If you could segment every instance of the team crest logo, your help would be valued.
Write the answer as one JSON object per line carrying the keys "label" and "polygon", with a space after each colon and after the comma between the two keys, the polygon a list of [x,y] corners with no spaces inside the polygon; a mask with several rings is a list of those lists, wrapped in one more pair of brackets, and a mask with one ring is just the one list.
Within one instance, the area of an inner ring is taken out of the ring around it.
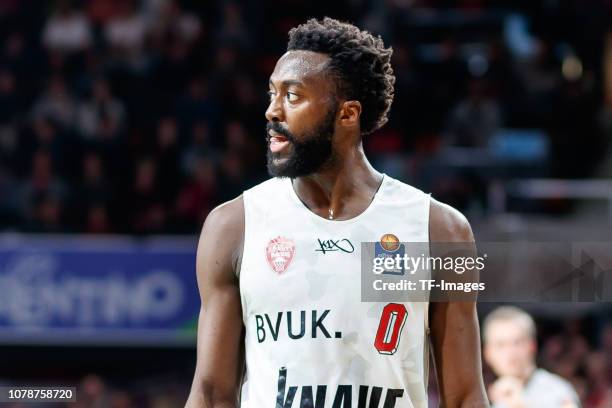
{"label": "team crest logo", "polygon": [[266,248],[266,258],[273,271],[280,274],[286,271],[290,264],[294,256],[295,250],[295,245],[293,240],[280,236],[269,241]]}

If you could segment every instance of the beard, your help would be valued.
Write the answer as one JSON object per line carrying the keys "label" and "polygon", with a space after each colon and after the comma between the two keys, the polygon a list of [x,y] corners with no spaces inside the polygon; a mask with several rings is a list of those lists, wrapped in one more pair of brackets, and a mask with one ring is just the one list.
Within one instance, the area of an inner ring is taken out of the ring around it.
{"label": "beard", "polygon": [[274,153],[268,148],[267,153],[267,168],[270,176],[283,178],[284,177],[294,178],[309,175],[314,173],[333,161],[332,140],[334,132],[336,112],[331,108],[325,118],[312,130],[305,133],[299,142],[294,134],[284,128],[277,122],[268,122],[266,129],[266,141],[270,139],[268,132],[272,130],[285,137],[290,144],[284,153],[280,152]]}

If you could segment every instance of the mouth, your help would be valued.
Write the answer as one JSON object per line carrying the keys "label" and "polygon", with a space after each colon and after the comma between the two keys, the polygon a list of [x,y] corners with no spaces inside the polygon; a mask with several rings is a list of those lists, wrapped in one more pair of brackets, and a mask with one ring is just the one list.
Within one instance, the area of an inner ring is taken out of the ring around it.
{"label": "mouth", "polygon": [[281,151],[286,148],[289,144],[289,140],[284,136],[278,133],[271,129],[268,134],[269,134],[269,147],[272,153],[277,153]]}

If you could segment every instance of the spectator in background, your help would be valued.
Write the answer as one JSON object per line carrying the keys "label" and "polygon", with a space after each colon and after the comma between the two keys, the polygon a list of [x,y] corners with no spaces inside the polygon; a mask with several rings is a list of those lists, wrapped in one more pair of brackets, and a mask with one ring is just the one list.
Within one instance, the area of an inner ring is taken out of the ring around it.
{"label": "spectator in background", "polygon": [[19,145],[19,160],[23,163],[28,163],[33,156],[34,152],[43,150],[49,153],[54,163],[61,165],[64,158],[64,151],[65,137],[62,131],[62,127],[57,123],[50,119],[42,117],[35,120],[30,128],[26,128],[20,136]]}
{"label": "spectator in background", "polygon": [[32,167],[29,178],[23,183],[23,187],[17,193],[17,206],[21,211],[21,216],[27,226],[30,230],[38,231],[57,232],[61,230],[61,225],[63,209],[64,204],[69,196],[69,191],[64,181],[55,175],[52,156],[46,150],[40,150],[34,153],[32,163]]}
{"label": "spectator in background", "polygon": [[222,201],[238,196],[242,191],[246,189],[249,184],[243,160],[236,150],[228,150],[224,156],[220,165],[220,177],[219,184],[223,186],[219,200]]}
{"label": "spectator in background", "polygon": [[221,45],[216,49],[213,61],[213,65],[211,69],[210,78],[211,88],[214,94],[220,97],[221,101],[221,105],[225,108],[232,105],[236,98],[234,94],[234,89],[232,84],[240,74],[240,58],[243,56],[236,47],[225,45]]}
{"label": "spectator in background", "polygon": [[63,224],[64,210],[63,202],[53,195],[41,194],[35,196],[32,201],[32,210],[29,222],[29,229],[36,232],[57,233],[64,231]]}
{"label": "spectator in background", "polygon": [[[452,111],[448,120],[443,142],[442,151],[444,161],[451,160],[457,156],[456,152],[447,148],[465,148],[474,150],[468,150],[463,154],[469,155],[470,161],[475,164],[481,162],[483,158],[482,150],[487,148],[491,140],[502,125],[500,105],[495,97],[489,93],[488,85],[483,78],[471,78],[468,84],[468,95],[460,101]],[[433,191],[466,211],[472,215],[479,213],[487,204],[487,190],[488,182],[479,167],[463,166],[441,175],[438,184],[433,187]]]}
{"label": "spectator in background", "polygon": [[83,230],[87,233],[96,234],[104,234],[112,232],[113,229],[110,223],[110,219],[108,213],[107,207],[101,204],[94,204],[87,209],[86,220],[86,224]]}
{"label": "spectator in background", "polygon": [[18,100],[16,90],[15,78],[12,72],[6,69],[0,69],[0,163],[10,163],[12,157],[17,147],[17,135],[18,115],[19,111]]}
{"label": "spectator in background", "polygon": [[230,44],[245,49],[251,46],[251,37],[248,30],[248,26],[245,22],[242,15],[242,10],[239,4],[235,2],[227,2],[223,7],[222,18],[221,23],[217,30],[216,41],[225,44]]}
{"label": "spectator in background", "polygon": [[203,157],[196,159],[188,181],[178,194],[176,205],[176,210],[177,220],[182,229],[188,231],[193,230],[195,226],[201,226],[209,212],[217,201],[215,196],[217,192],[217,177],[213,162]]}
{"label": "spectator in background", "polygon": [[92,207],[98,207],[113,201],[112,188],[105,174],[104,168],[104,164],[100,155],[94,152],[91,152],[86,154],[82,161],[81,178],[78,190],[78,206],[82,206],[76,210],[81,214],[87,211]]}
{"label": "spectator in background", "polygon": [[610,387],[609,366],[610,358],[604,351],[593,351],[586,356],[585,368],[586,375],[589,380],[588,384],[589,392],[585,400],[585,406],[591,408],[608,407],[612,406],[612,388]]}
{"label": "spectator in background", "polygon": [[123,103],[112,95],[108,81],[103,78],[97,78],[92,85],[90,98],[81,104],[78,113],[78,119],[77,126],[80,133],[83,138],[88,141],[94,141],[102,143],[115,141],[123,129],[125,114],[125,109]]}
{"label": "spectator in background", "polygon": [[521,63],[516,65],[517,73],[524,84],[524,89],[528,90],[528,99],[527,103],[533,113],[540,115],[549,113],[554,99],[555,90],[558,88],[562,81],[561,72],[558,65],[552,45],[546,39],[540,38],[536,40],[535,50],[535,54]]}
{"label": "spectator in background", "polygon": [[133,71],[140,71],[145,68],[147,58],[144,52],[145,42],[148,31],[148,25],[146,19],[139,11],[135,0],[126,0],[118,3],[117,9],[117,13],[107,21],[104,30],[105,38],[117,63]]}
{"label": "spectator in background", "polygon": [[[451,36],[446,36],[440,44],[440,49],[435,58],[438,62],[435,64],[429,64],[430,68],[426,73],[426,82],[429,82],[428,93],[432,93],[429,107],[441,112],[445,112],[465,94],[465,83],[468,77],[468,70],[465,61],[461,55],[460,50],[460,44],[457,39]],[[434,120],[438,118],[438,112],[425,112],[428,116],[433,115],[427,120]]]}
{"label": "spectator in background", "polygon": [[536,341],[536,330],[534,321],[527,313],[518,308],[511,306],[505,306],[494,310],[485,319],[483,325],[484,358],[498,378],[489,388],[489,396],[495,408],[562,408],[579,407],[580,403],[577,394],[569,383],[560,377],[536,366],[535,360],[537,348]]}
{"label": "spectator in background", "polygon": [[79,392],[79,396],[76,403],[70,403],[69,406],[81,408],[99,408],[108,407],[110,403],[110,393],[106,384],[98,375],[93,374],[89,374],[81,380],[78,388]]}
{"label": "spectator in background", "polygon": [[250,138],[243,124],[238,120],[230,120],[226,123],[225,130],[225,146],[228,151],[233,151],[239,154],[246,160],[248,155],[252,155],[248,141]]}
{"label": "spectator in background", "polygon": [[214,130],[219,113],[218,107],[209,95],[209,86],[205,79],[201,77],[196,77],[190,81],[184,94],[178,98],[176,109],[180,125],[184,128],[191,128],[196,122],[204,120],[208,123],[210,130]]}
{"label": "spectator in background", "polygon": [[607,322],[604,326],[601,333],[600,339],[601,346],[603,350],[609,358],[612,358],[612,322]]}
{"label": "spectator in background", "polygon": [[65,129],[70,129],[74,126],[76,115],[76,104],[74,99],[71,94],[63,77],[59,75],[55,75],[50,78],[47,89],[44,94],[40,96],[34,104],[32,111],[32,116],[35,121],[42,118],[51,119],[56,123],[60,124]]}
{"label": "spectator in background", "polygon": [[251,78],[245,75],[238,75],[230,82],[231,88],[231,95],[227,95],[227,100],[224,102],[227,107],[227,117],[233,117],[240,118],[243,123],[259,123],[261,115],[260,104],[260,99],[258,98],[261,94]]}
{"label": "spectator in background", "polygon": [[19,111],[18,98],[16,92],[16,82],[15,77],[12,71],[4,68],[0,69],[0,126],[9,125],[13,124]]}
{"label": "spectator in background", "polygon": [[163,3],[159,8],[159,12],[153,18],[152,25],[153,23],[152,32],[154,37],[162,38],[166,36],[170,36],[184,42],[190,46],[197,40],[201,33],[202,27],[200,20],[195,14],[182,9],[178,1],[168,1]]}
{"label": "spectator in background", "polygon": [[124,391],[116,391],[111,394],[110,400],[111,400],[109,408],[135,408],[134,404],[133,399],[128,392]]}
{"label": "spectator in background", "polygon": [[447,131],[447,138],[445,144],[449,146],[480,148],[486,148],[490,140],[502,124],[501,117],[500,108],[497,100],[487,93],[486,83],[479,79],[472,79],[469,83],[467,97],[460,102],[451,113]]}
{"label": "spectator in background", "polygon": [[31,61],[29,61],[28,57],[23,33],[19,32],[13,32],[5,37],[1,54],[0,55],[0,60],[4,66],[12,71],[18,77],[24,73],[32,70]]}
{"label": "spectator in background", "polygon": [[117,9],[120,2],[115,0],[88,0],[84,6],[87,13],[88,18],[94,25],[98,26],[102,26],[113,16],[117,13]]}
{"label": "spectator in background", "polygon": [[177,182],[180,178],[179,167],[178,127],[174,117],[165,117],[159,121],[157,129],[157,137],[155,149],[155,159],[160,177],[157,182],[158,188],[164,197],[168,198],[175,197],[179,186]]}
{"label": "spectator in background", "polygon": [[184,174],[193,174],[198,163],[201,159],[208,158],[214,162],[218,160],[219,152],[210,145],[210,131],[207,122],[203,121],[198,121],[191,128],[191,139],[181,152],[180,166],[181,170]]}
{"label": "spectator in background", "polygon": [[129,195],[129,207],[127,209],[130,232],[138,234],[159,232],[162,231],[165,224],[167,215],[163,203],[163,199],[157,186],[158,176],[158,169],[155,162],[150,158],[142,158],[137,162],[133,182]]}
{"label": "spectator in background", "polygon": [[150,52],[154,56],[152,65],[153,71],[152,80],[156,83],[155,90],[159,96],[158,109],[165,113],[173,108],[177,91],[184,89],[189,80],[196,74],[201,74],[205,62],[197,58],[198,52],[202,50],[201,36],[202,26],[200,19],[196,15],[181,8],[178,2],[170,1],[159,4],[150,14],[151,32],[150,41],[151,45]]}
{"label": "spectator in background", "polygon": [[54,13],[48,19],[43,30],[43,36],[42,41],[44,46],[49,50],[68,54],[71,53],[83,51],[92,45],[92,38],[90,22],[84,14],[73,7],[70,0],[59,0]]}

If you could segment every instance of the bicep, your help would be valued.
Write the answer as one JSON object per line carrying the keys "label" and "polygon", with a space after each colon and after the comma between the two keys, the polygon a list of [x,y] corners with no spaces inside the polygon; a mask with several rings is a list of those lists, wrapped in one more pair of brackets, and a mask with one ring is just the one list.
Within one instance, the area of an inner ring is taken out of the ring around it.
{"label": "bicep", "polygon": [[192,388],[205,397],[208,403],[231,403],[236,401],[243,363],[243,330],[241,305],[238,281],[234,272],[236,250],[241,244],[241,224],[234,219],[229,220],[226,218],[233,215],[226,212],[219,214],[211,214],[204,225],[199,244],[196,264],[198,286],[202,303],[198,322],[197,359],[196,371]]}

